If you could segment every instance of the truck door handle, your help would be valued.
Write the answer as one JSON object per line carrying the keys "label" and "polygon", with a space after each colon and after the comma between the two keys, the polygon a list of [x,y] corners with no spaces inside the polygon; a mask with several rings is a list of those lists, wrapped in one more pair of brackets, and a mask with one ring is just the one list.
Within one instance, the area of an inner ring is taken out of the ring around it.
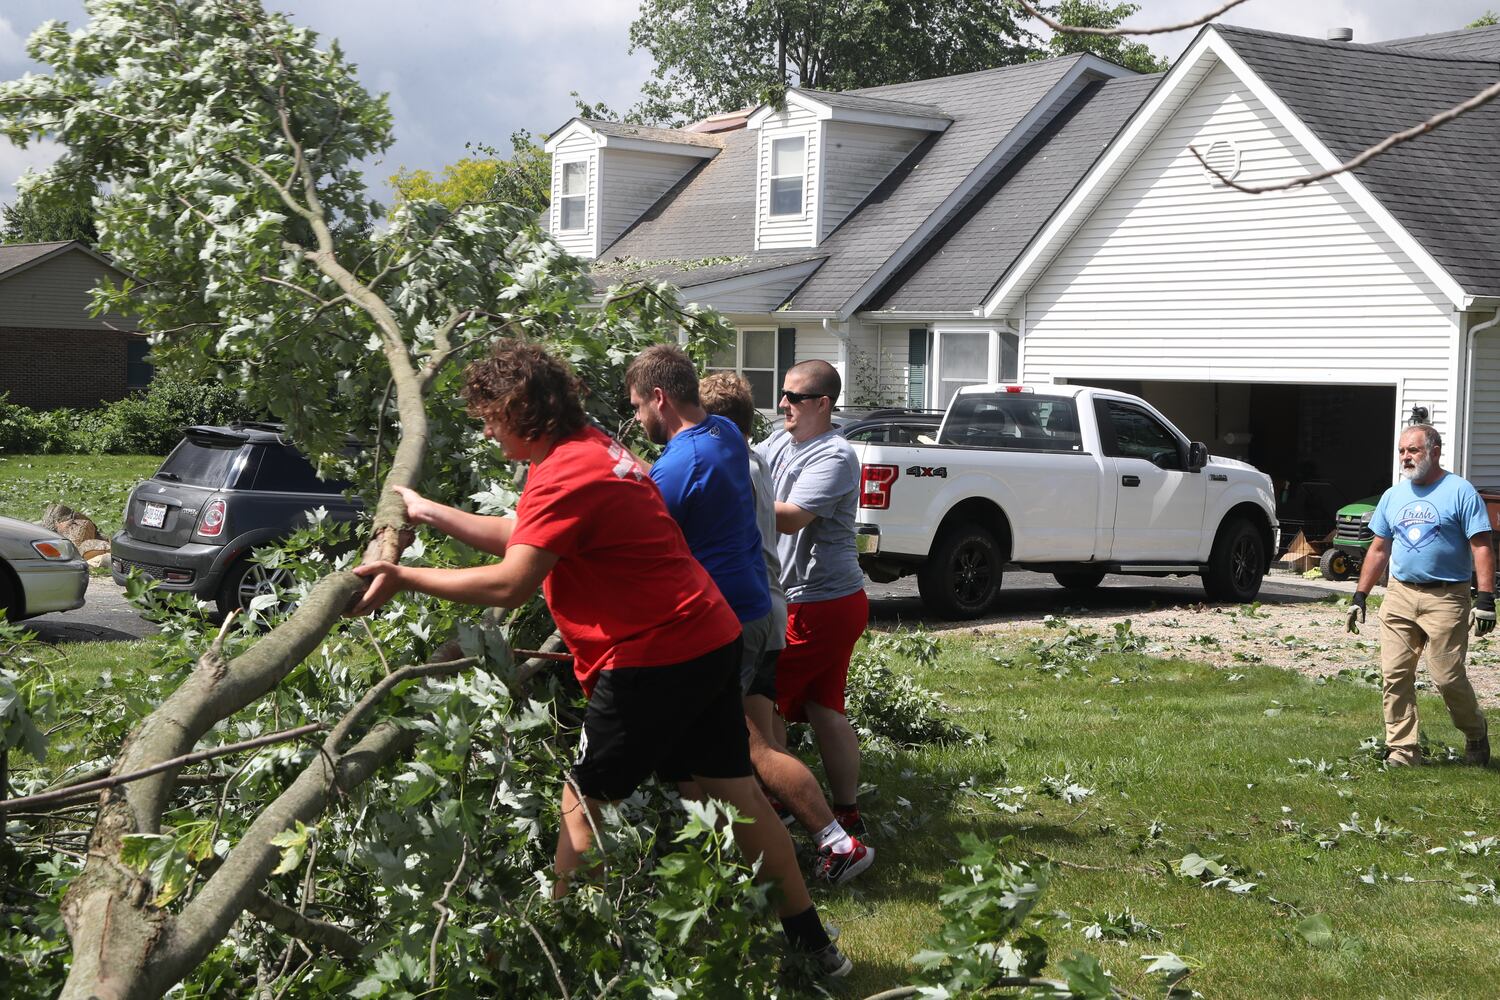
{"label": "truck door handle", "polygon": [[1123,475],[1121,481],[1122,485],[1126,487],[1138,487],[1140,484],[1140,478],[1135,475]]}

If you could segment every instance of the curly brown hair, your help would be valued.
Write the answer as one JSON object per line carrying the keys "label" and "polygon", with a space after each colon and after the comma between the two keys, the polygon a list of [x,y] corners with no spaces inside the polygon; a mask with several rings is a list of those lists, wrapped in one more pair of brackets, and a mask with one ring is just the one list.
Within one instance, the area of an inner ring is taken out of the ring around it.
{"label": "curly brown hair", "polygon": [[710,413],[724,416],[734,422],[747,438],[753,435],[755,410],[750,387],[747,381],[735,372],[719,371],[704,377],[699,383],[699,393],[702,406]]}
{"label": "curly brown hair", "polygon": [[582,428],[587,423],[582,401],[588,391],[566,362],[552,356],[537,344],[514,339],[497,340],[489,357],[472,363],[465,369],[463,393],[469,414],[483,419],[503,423],[510,432],[528,440],[564,437]]}

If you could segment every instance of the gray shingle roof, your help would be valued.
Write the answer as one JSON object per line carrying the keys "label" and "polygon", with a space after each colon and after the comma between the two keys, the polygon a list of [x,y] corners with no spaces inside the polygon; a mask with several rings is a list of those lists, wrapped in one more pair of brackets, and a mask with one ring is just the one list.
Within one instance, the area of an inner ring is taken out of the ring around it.
{"label": "gray shingle roof", "polygon": [[691,171],[601,255],[601,259],[622,256],[649,259],[672,258],[694,259],[754,253],[755,170],[758,133],[742,129],[715,136],[723,142],[721,153]]}
{"label": "gray shingle roof", "polygon": [[855,94],[941,106],[953,124],[920,146],[821,245],[830,258],[789,300],[787,309],[830,313],[841,309],[893,254],[927,220],[1061,78],[1076,65],[1080,57],[1074,56],[938,79],[866,89]]}
{"label": "gray shingle roof", "polygon": [[642,258],[614,255],[596,262],[590,273],[595,285],[599,290],[627,280],[666,281],[680,288],[699,286],[724,279],[822,259],[827,253],[817,249],[770,251],[692,259],[684,258]]}
{"label": "gray shingle roof", "polygon": [[604,135],[652,141],[674,143],[710,148],[720,148],[722,144],[722,136],[710,133],[690,132],[676,129],[642,126],[580,118],[579,120],[590,128]]}
{"label": "gray shingle roof", "polygon": [[1159,75],[1117,79],[1093,85],[1031,143],[1023,153],[985,187],[970,210],[936,236],[927,247],[863,308],[912,312],[964,310],[981,306],[998,279],[1006,272],[1161,79]]}
{"label": "gray shingle roof", "polygon": [[795,87],[797,92],[833,108],[924,117],[947,117],[942,108],[937,105],[879,98],[856,92],[829,92]]}
{"label": "gray shingle roof", "polygon": [[[1337,156],[1344,159],[1479,92],[1500,78],[1500,64],[1492,60],[1440,56],[1433,50],[1335,43],[1225,26],[1215,27],[1248,65]],[[1500,224],[1500,172],[1493,157],[1500,139],[1500,104],[1492,103],[1377,157],[1355,173],[1402,225],[1470,295],[1500,295],[1500,254],[1495,235]]]}
{"label": "gray shingle roof", "polygon": [[1429,34],[1379,43],[1381,47],[1396,48],[1411,52],[1422,52],[1438,55],[1496,60],[1500,60],[1500,25],[1474,29],[1464,29],[1448,32]]}
{"label": "gray shingle roof", "polygon": [[57,241],[53,242],[18,244],[0,246],[0,278],[12,270],[34,261],[55,251],[73,241]]}

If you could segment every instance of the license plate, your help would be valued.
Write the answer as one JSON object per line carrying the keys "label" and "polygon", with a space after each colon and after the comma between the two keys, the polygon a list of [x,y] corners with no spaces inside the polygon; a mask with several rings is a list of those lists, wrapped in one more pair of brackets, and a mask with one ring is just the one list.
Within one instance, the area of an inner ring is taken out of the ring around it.
{"label": "license plate", "polygon": [[167,508],[164,504],[145,503],[141,520],[141,524],[146,527],[160,528],[164,526]]}

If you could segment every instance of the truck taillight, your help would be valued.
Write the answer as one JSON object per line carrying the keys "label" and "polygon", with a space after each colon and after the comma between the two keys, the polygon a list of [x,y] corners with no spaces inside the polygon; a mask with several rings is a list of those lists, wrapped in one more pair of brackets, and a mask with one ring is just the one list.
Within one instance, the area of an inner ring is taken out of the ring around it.
{"label": "truck taillight", "polygon": [[204,508],[198,523],[197,532],[200,536],[215,537],[221,533],[224,525],[225,517],[225,502],[221,499],[216,499],[209,502]]}
{"label": "truck taillight", "polygon": [[859,507],[870,509],[889,509],[891,489],[899,476],[899,467],[891,465],[867,465],[861,465],[861,485]]}

